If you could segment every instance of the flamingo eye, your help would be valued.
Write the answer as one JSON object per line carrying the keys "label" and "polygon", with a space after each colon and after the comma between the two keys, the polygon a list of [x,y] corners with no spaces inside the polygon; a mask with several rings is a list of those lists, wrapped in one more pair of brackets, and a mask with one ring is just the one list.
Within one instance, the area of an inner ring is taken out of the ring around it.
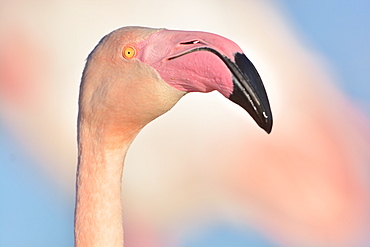
{"label": "flamingo eye", "polygon": [[126,46],[123,51],[123,55],[126,59],[130,59],[134,57],[136,53],[136,49],[134,47],[130,46]]}

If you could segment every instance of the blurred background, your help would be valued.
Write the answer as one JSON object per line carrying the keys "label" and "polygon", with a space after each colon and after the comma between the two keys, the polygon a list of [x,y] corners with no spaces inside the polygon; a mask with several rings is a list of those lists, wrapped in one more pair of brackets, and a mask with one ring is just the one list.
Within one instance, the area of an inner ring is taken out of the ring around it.
{"label": "blurred background", "polygon": [[358,0],[297,1],[283,0],[175,1],[171,0],[103,1],[84,1],[0,0],[0,246],[72,246],[76,160],[76,121],[79,84],[86,57],[103,35],[122,26],[133,25],[214,32],[235,41],[255,65],[265,84],[274,116],[274,126],[271,134],[267,135],[254,123],[245,111],[217,93],[203,94],[195,93],[186,95],[171,111],[148,125],[138,136],[128,153],[123,179],[125,247],[152,247],[245,246],[266,247],[289,246],[370,246],[369,230],[370,112],[370,14],[370,2]]}

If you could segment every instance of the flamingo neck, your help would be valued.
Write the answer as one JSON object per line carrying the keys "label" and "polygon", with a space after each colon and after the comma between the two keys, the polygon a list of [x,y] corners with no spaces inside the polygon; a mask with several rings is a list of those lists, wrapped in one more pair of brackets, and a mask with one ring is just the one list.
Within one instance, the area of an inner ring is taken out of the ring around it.
{"label": "flamingo neck", "polygon": [[141,128],[124,128],[124,133],[114,135],[112,131],[108,131],[104,128],[91,128],[80,121],[78,138],[79,144],[79,155],[77,177],[77,187],[75,217],[75,247],[88,246],[123,246],[122,204],[121,199],[121,184],[124,160],[126,154],[129,146]]}

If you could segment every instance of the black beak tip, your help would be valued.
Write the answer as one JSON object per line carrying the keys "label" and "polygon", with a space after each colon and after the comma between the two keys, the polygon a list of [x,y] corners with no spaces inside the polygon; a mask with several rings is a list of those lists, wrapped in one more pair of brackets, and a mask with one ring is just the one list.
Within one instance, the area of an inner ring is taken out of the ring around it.
{"label": "black beak tip", "polygon": [[250,108],[247,108],[247,110],[259,126],[269,134],[271,133],[273,125],[273,119],[271,109],[268,102],[265,102],[265,104],[263,108],[253,112],[254,111],[250,111]]}
{"label": "black beak tip", "polygon": [[246,110],[260,127],[265,130],[268,134],[271,133],[272,128],[273,124],[272,114],[268,98],[261,78],[256,69],[252,63],[244,54],[240,53],[235,53],[235,67],[231,66],[231,70],[233,74],[233,80],[234,88],[233,92],[229,97],[230,100],[239,105]]}
{"label": "black beak tip", "polygon": [[252,100],[248,100],[245,96],[245,92],[237,87],[234,88],[234,92],[233,94],[229,96],[229,101],[230,100],[239,105],[246,110],[258,125],[259,126],[269,134],[270,134],[272,129],[273,123],[272,113],[271,110],[268,100],[266,101],[261,101],[262,105],[256,107]]}
{"label": "black beak tip", "polygon": [[[259,126],[267,132],[267,134],[270,134],[272,129],[273,123],[272,116],[271,114],[265,118],[263,122],[257,124],[259,125]],[[265,112],[263,113],[264,117],[266,117]]]}

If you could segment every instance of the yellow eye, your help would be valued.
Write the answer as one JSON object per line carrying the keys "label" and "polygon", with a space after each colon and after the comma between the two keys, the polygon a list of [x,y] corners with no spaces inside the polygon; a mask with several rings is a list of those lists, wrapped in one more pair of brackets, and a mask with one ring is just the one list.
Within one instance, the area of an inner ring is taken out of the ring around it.
{"label": "yellow eye", "polygon": [[134,57],[136,53],[136,51],[134,47],[130,46],[126,46],[123,51],[123,55],[126,59],[130,59]]}

